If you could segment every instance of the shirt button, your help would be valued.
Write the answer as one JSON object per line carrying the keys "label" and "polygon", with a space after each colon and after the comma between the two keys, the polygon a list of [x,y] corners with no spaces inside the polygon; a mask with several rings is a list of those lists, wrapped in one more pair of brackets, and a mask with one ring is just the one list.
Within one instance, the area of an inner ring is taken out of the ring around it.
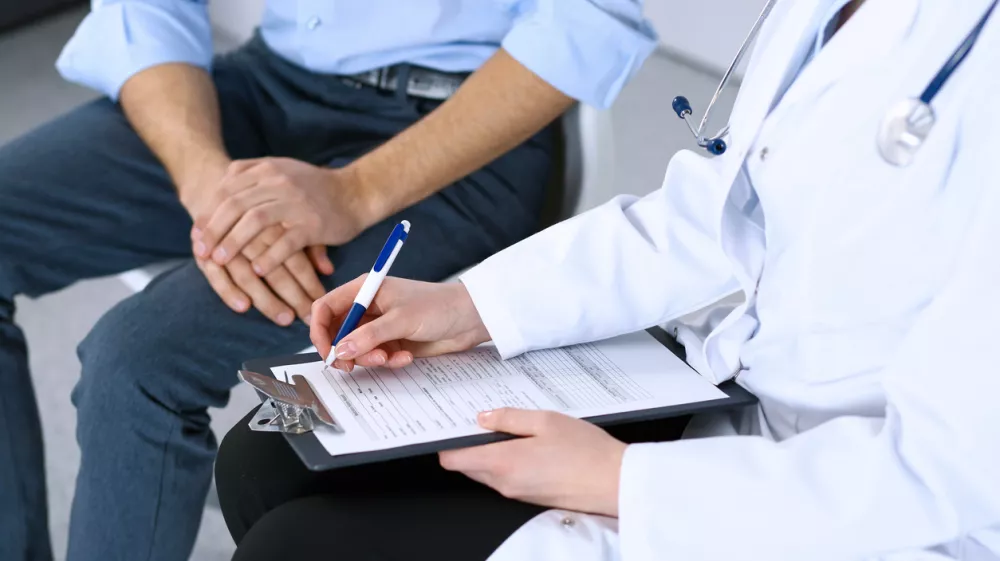
{"label": "shirt button", "polygon": [[321,25],[322,21],[318,16],[313,16],[307,20],[306,25],[309,30],[313,30]]}
{"label": "shirt button", "polygon": [[562,526],[567,529],[571,528],[575,526],[575,521],[572,517],[566,516],[561,521]]}
{"label": "shirt button", "polygon": [[760,151],[760,152],[759,156],[761,161],[765,161],[769,153],[769,151],[768,147],[763,147]]}

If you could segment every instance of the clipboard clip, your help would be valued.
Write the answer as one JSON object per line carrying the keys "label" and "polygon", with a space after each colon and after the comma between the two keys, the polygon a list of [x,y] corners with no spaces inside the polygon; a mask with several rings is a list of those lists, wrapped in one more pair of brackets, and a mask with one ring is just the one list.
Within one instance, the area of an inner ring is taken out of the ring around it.
{"label": "clipboard clip", "polygon": [[338,432],[343,432],[342,428],[336,421],[318,397],[307,379],[300,375],[292,375],[292,383],[284,382],[273,377],[246,370],[239,370],[238,375],[240,380],[252,386],[261,397],[264,402],[249,425],[252,431],[271,432],[280,432],[290,434],[301,434],[313,431],[318,426],[326,425]]}

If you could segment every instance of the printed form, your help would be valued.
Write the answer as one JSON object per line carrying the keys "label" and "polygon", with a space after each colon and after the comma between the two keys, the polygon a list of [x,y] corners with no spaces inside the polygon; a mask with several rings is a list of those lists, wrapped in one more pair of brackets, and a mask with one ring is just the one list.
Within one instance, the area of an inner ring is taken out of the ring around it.
{"label": "printed form", "polygon": [[342,434],[321,426],[314,433],[330,455],[365,452],[483,433],[475,421],[479,412],[503,407],[554,410],[579,418],[726,398],[725,394],[704,379],[647,333],[639,332],[600,342],[557,349],[534,351],[503,362],[494,347],[484,346],[463,353],[415,360],[410,366],[398,369],[356,367],[352,373],[326,368],[321,361],[271,368],[274,375],[282,379],[298,374],[307,378],[326,407],[343,428]]}

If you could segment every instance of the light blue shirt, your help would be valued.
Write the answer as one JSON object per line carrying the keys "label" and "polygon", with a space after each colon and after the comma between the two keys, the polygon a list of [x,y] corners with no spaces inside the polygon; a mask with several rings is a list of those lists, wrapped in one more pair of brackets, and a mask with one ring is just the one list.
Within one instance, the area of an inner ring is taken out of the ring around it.
{"label": "light blue shirt", "polygon": [[[607,108],[656,45],[657,36],[642,15],[642,0],[268,0],[260,27],[264,41],[283,58],[317,73],[352,74],[384,66],[405,62],[445,71],[474,71],[501,46],[520,62],[566,95],[598,107]],[[209,69],[213,54],[207,0],[92,0],[92,9],[63,50],[56,65],[63,77],[116,98],[123,83],[135,73],[159,64],[179,61]]]}

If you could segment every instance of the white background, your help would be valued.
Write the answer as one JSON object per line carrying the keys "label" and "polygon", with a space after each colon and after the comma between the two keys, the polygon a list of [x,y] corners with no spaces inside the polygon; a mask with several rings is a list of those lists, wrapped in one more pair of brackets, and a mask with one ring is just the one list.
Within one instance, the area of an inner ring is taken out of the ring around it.
{"label": "white background", "polygon": [[764,5],[766,0],[646,0],[645,7],[646,14],[660,35],[661,45],[668,50],[698,63],[721,74],[729,65]]}

